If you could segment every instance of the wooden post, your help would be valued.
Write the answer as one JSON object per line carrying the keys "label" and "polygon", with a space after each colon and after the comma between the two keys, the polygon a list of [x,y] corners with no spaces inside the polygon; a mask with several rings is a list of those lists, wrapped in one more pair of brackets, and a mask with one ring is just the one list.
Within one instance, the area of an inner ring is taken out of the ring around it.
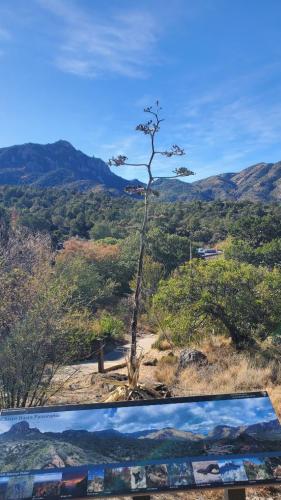
{"label": "wooden post", "polygon": [[236,489],[226,489],[224,495],[224,500],[246,500],[246,495],[245,488],[238,488]]}
{"label": "wooden post", "polygon": [[101,340],[99,340],[98,360],[98,372],[100,373],[104,373],[104,348],[103,341]]}

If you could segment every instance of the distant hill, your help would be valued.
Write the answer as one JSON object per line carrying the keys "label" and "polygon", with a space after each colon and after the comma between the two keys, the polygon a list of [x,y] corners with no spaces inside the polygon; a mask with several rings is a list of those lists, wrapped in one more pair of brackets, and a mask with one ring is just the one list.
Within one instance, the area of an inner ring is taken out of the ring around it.
{"label": "distant hill", "polygon": [[[91,157],[76,149],[68,141],[60,140],[54,143],[43,145],[31,143],[8,147],[0,148],[0,184],[21,185],[28,185],[44,187],[67,187],[82,190],[90,189],[105,190],[117,195],[121,195],[128,184],[140,184],[138,180],[128,181],[113,173],[105,162],[99,158]],[[177,179],[156,181],[155,186],[160,193],[160,201],[190,201],[235,200],[240,201],[244,200],[268,202],[281,201],[281,162],[275,163],[260,163],[247,168],[237,173],[225,173],[194,182],[183,182]]]}
{"label": "distant hill", "polygon": [[0,148],[0,184],[25,185],[24,184],[43,187],[66,187],[82,189],[94,188],[111,191],[116,194],[121,194],[130,181],[125,180],[113,173],[105,162],[98,158],[88,156],[80,151],[75,149],[68,141],[60,140],[54,143],[43,145],[30,143],[4,148]]}
{"label": "distant hill", "polygon": [[268,202],[281,201],[281,161],[276,163],[260,163],[249,167],[237,173],[225,173],[190,183],[184,183],[177,179],[157,181],[156,185],[160,193],[160,199],[163,201],[192,201],[196,200],[207,201],[221,200],[238,201],[248,200],[255,202]]}

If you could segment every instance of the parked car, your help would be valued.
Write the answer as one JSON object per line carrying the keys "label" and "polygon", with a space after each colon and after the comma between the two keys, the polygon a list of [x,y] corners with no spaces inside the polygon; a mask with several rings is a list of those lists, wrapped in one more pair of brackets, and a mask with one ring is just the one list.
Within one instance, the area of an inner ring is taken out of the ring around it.
{"label": "parked car", "polygon": [[199,248],[197,252],[199,257],[203,258],[207,258],[217,256],[223,254],[223,251],[215,248]]}

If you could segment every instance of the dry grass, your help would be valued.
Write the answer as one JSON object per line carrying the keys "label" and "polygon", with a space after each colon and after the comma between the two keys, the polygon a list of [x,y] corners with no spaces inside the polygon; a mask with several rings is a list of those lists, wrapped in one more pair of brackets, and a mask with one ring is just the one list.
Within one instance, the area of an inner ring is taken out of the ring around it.
{"label": "dry grass", "polygon": [[[224,491],[220,489],[216,490],[202,490],[186,492],[176,492],[152,495],[151,498],[153,500],[173,500],[177,499],[182,500],[222,500],[224,496]],[[250,488],[246,490],[246,496],[247,500],[277,500],[281,498],[281,491],[277,488],[256,488],[250,489]],[[124,497],[115,497],[111,500],[124,500]]]}
{"label": "dry grass", "polygon": [[157,381],[161,383],[165,384],[170,387],[174,385],[176,380],[176,376],[178,361],[178,357],[171,352],[169,354],[161,357],[155,370],[154,375]]}
{"label": "dry grass", "polygon": [[168,356],[164,356],[159,362],[155,370],[155,377],[159,382],[164,383],[170,386],[174,385],[175,395],[186,395],[217,394],[265,390],[269,392],[277,413],[281,416],[281,374],[279,369],[276,373],[276,364],[270,363],[263,367],[258,361],[245,355],[237,353],[230,344],[229,340],[223,337],[215,337],[209,341],[204,341],[195,347],[201,350],[208,356],[209,365],[200,367],[196,365],[192,365],[181,372],[177,376],[175,364],[171,363]]}
{"label": "dry grass", "polygon": [[176,372],[176,368],[174,365],[168,364],[164,364],[160,363],[157,367],[155,371],[155,377],[158,382],[165,384],[168,386],[172,386],[175,382]]}
{"label": "dry grass", "polygon": [[[275,409],[281,418],[281,379],[280,374],[276,373],[276,366],[268,364],[263,368],[246,356],[238,355],[231,346],[229,340],[223,337],[214,337],[210,340],[206,340],[195,346],[198,349],[203,351],[208,357],[209,365],[201,368],[193,366],[181,372],[177,379],[175,361],[169,354],[153,350],[146,354],[148,358],[157,358],[159,364],[155,367],[141,365],[141,381],[150,383],[155,379],[173,388],[175,395],[180,396],[195,394],[208,394],[238,392],[258,390],[268,390]],[[75,403],[100,401],[108,388],[102,376],[94,375],[94,386],[91,382],[92,376],[89,369],[82,373],[78,373],[74,380],[69,384],[69,388],[62,393],[56,395],[56,399],[52,403]],[[220,490],[207,491],[195,491],[176,493],[165,493],[157,495],[152,495],[152,500],[222,500],[224,491]],[[247,500],[274,500],[281,499],[281,488],[255,488],[247,490]],[[125,497],[116,497],[115,500],[120,500]],[[125,369],[118,372],[125,373]]]}
{"label": "dry grass", "polygon": [[273,387],[273,379],[276,378],[276,368],[274,364],[269,364],[263,368],[255,359],[243,354],[238,354],[231,345],[228,339],[221,337],[215,338],[208,342],[205,341],[198,347],[207,355],[209,363],[207,366],[200,368],[192,366],[181,373],[180,384],[184,391],[200,393],[221,393],[263,390]]}
{"label": "dry grass", "polygon": [[200,368],[193,366],[183,371],[181,375],[179,383],[184,392],[200,394],[243,392],[255,390],[263,390],[272,385],[271,381],[272,377],[272,371],[271,367],[261,368],[254,366],[246,359],[242,357],[235,355],[226,357],[221,363]]}
{"label": "dry grass", "polygon": [[167,338],[162,338],[164,337],[159,336],[157,340],[154,342],[153,347],[154,348],[160,351],[172,350],[171,349],[171,344],[168,340]]}

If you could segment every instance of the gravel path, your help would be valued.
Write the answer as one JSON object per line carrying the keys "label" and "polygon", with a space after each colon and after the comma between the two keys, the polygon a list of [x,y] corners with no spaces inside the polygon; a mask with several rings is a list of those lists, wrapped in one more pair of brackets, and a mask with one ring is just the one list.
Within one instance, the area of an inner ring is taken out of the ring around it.
{"label": "gravel path", "polygon": [[[128,353],[130,348],[130,344],[124,344],[126,345],[119,346],[111,352],[105,354],[105,369],[106,369],[125,362]],[[81,363],[77,363],[63,367],[63,371],[64,377],[78,371],[82,375],[87,375],[92,374],[98,371],[98,362],[86,361]],[[156,337],[152,334],[146,334],[139,338],[138,339],[138,351],[144,354],[148,353],[151,349]]]}

